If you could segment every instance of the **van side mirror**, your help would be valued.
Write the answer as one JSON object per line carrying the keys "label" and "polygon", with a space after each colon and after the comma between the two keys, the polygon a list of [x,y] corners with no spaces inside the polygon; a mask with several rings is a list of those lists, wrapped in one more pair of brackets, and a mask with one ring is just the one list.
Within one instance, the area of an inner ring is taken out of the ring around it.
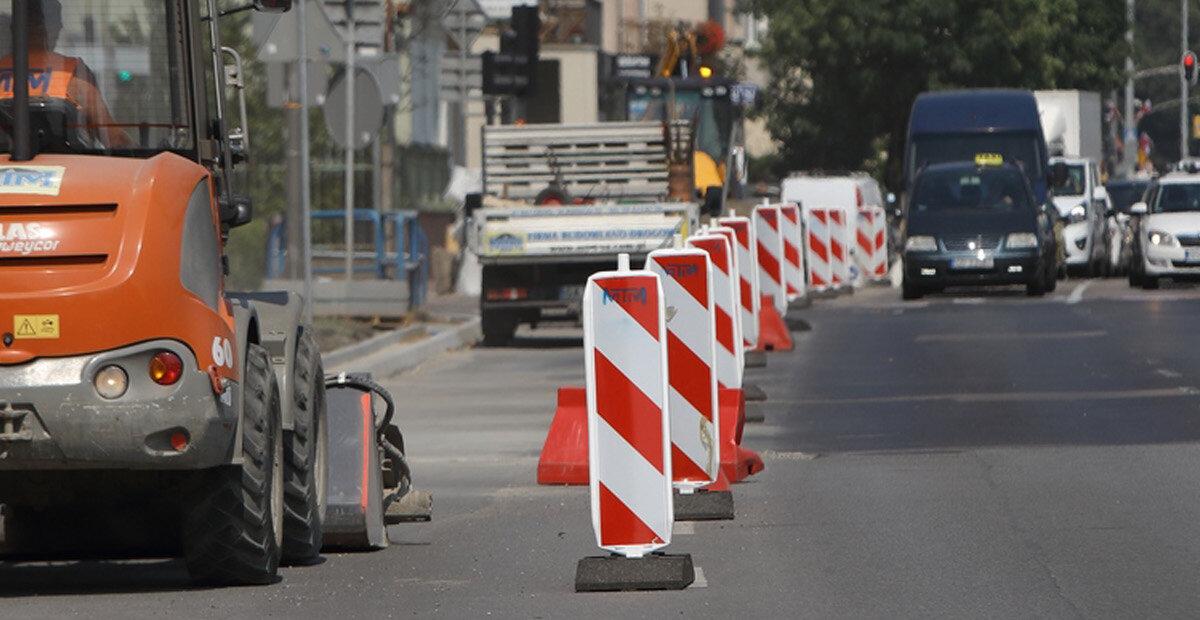
{"label": "van side mirror", "polygon": [[275,13],[287,12],[291,9],[293,4],[291,0],[254,0],[254,7],[257,11]]}
{"label": "van side mirror", "polygon": [[1108,198],[1108,194],[1106,188],[1103,185],[1094,187],[1092,199],[1095,201],[1100,202],[1107,202]]}
{"label": "van side mirror", "polygon": [[1143,215],[1148,213],[1148,205],[1144,202],[1138,202],[1133,204],[1130,208],[1130,213],[1134,215]]}

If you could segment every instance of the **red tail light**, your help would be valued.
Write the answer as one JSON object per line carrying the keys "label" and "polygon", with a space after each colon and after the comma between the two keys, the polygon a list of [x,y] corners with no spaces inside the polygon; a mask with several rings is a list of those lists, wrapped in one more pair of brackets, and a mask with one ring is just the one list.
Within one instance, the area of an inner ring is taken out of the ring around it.
{"label": "red tail light", "polygon": [[489,301],[511,301],[522,300],[528,298],[528,289],[522,288],[497,288],[486,290],[486,299]]}
{"label": "red tail light", "polygon": [[151,360],[149,366],[149,374],[152,380],[161,385],[172,385],[178,382],[182,376],[183,368],[182,360],[175,354],[169,351],[159,351]]}

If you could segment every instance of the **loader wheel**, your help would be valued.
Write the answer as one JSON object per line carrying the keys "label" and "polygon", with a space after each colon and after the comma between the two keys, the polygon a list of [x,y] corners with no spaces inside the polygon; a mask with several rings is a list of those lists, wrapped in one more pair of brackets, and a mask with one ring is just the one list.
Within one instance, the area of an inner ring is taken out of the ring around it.
{"label": "loader wheel", "polygon": [[298,340],[292,381],[293,391],[294,430],[284,435],[285,469],[285,506],[282,557],[284,562],[294,564],[310,563],[319,556],[322,544],[326,499],[328,442],[327,438],[324,375],[319,349],[311,331],[302,330]]}
{"label": "loader wheel", "polygon": [[275,582],[278,570],[283,526],[283,450],[279,391],[267,351],[259,345],[248,344],[243,378],[242,465],[203,472],[196,491],[196,500],[185,513],[182,542],[185,560],[190,574],[194,581],[223,585],[264,584]]}

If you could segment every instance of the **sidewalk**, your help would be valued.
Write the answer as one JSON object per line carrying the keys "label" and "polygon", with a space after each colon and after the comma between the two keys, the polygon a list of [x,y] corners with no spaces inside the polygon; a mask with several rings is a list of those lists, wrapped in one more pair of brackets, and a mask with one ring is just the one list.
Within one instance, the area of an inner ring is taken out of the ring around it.
{"label": "sidewalk", "polygon": [[474,345],[482,338],[479,316],[479,303],[477,298],[463,295],[432,296],[420,310],[421,321],[326,353],[322,356],[326,373],[355,372],[370,372],[377,378],[384,378],[407,371],[436,356],[451,350]]}

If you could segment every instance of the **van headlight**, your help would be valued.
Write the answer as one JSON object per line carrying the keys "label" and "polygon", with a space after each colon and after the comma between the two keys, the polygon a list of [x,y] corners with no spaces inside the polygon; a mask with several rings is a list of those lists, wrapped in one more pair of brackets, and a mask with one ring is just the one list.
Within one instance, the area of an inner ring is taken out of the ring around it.
{"label": "van headlight", "polygon": [[932,252],[938,249],[936,240],[933,236],[921,235],[914,235],[907,238],[905,246],[905,251],[924,252]]}
{"label": "van headlight", "polygon": [[1037,236],[1033,233],[1029,232],[1021,232],[1017,233],[1012,233],[1007,236],[1005,243],[1006,247],[1010,249],[1025,249],[1036,248],[1038,244]]}
{"label": "van headlight", "polygon": [[1148,238],[1151,244],[1166,247],[1180,247],[1179,243],[1172,234],[1162,231],[1150,230],[1148,233]]}
{"label": "van headlight", "polygon": [[1076,223],[1084,221],[1087,215],[1086,206],[1082,204],[1074,206],[1069,213],[1068,218],[1070,223]]}

